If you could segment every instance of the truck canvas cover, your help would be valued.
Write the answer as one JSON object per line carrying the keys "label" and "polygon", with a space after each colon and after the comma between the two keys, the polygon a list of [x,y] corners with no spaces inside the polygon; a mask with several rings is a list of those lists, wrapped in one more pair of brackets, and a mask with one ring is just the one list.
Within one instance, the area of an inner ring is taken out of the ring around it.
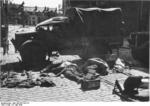
{"label": "truck canvas cover", "polygon": [[106,9],[96,8],[85,8],[87,9],[79,8],[71,8],[66,11],[66,16],[70,19],[72,20],[72,24],[76,30],[77,33],[82,33],[82,35],[89,36],[94,36],[109,37],[120,36],[120,30],[123,25],[122,20],[122,12],[120,8],[110,8]]}

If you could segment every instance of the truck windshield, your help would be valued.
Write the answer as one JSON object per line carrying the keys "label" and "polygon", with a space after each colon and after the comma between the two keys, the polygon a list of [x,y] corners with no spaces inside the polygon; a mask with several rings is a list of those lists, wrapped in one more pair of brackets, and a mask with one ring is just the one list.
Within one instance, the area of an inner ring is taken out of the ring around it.
{"label": "truck windshield", "polygon": [[40,31],[52,31],[53,27],[51,26],[40,26],[35,30]]}

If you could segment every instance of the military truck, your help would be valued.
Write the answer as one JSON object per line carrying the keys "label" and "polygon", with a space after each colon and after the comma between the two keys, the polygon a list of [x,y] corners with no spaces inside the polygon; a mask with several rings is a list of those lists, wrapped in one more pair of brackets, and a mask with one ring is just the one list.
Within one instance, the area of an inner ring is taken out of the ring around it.
{"label": "military truck", "polygon": [[[106,54],[109,50],[111,53],[111,46],[112,48],[115,44],[115,47],[121,46],[123,42],[123,29],[124,23],[122,15],[122,12],[120,8],[109,8],[105,9],[99,8],[75,8],[75,7],[67,10],[65,16],[59,16],[51,18],[40,23],[36,25],[36,30],[33,32],[17,32],[15,35],[15,39],[12,40],[13,43],[15,47],[20,53],[23,63],[26,64],[26,67],[32,67],[45,61],[47,55],[51,55],[52,51],[59,51],[62,55],[64,50],[72,50],[71,54],[76,54],[87,57],[90,57],[86,55],[90,55],[91,56],[97,53],[98,54]],[[77,50],[82,51],[80,52],[73,52]]]}

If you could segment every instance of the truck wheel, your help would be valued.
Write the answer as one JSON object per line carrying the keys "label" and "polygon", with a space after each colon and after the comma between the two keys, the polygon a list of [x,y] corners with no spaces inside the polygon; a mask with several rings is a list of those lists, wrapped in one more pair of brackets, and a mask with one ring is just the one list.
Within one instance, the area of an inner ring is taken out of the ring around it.
{"label": "truck wheel", "polygon": [[46,50],[42,44],[40,42],[36,41],[29,40],[27,41],[21,45],[20,49],[19,50],[22,60],[24,68],[27,69],[36,68],[40,66],[45,62],[46,54]]}

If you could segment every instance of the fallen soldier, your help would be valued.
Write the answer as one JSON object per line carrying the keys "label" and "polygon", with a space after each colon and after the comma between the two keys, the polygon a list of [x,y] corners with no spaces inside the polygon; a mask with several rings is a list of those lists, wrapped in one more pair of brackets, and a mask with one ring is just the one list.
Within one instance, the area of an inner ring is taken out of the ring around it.
{"label": "fallen soldier", "polygon": [[62,74],[67,78],[71,80],[76,81],[78,83],[82,82],[84,80],[93,80],[100,76],[101,75],[107,75],[108,73],[109,67],[107,63],[103,60],[99,58],[92,58],[88,60],[80,67],[78,67],[77,64],[72,63],[67,61],[62,63],[61,65],[50,70],[53,70],[53,72],[55,71],[62,70],[55,76],[60,76]]}
{"label": "fallen soldier", "polygon": [[94,69],[92,70],[96,70],[96,74],[97,73],[104,76],[105,74],[106,76],[109,72],[109,67],[107,63],[103,60],[99,58],[91,58],[87,60],[81,68],[81,71],[82,69],[84,73],[87,73],[87,70]]}
{"label": "fallen soldier", "polygon": [[83,76],[85,76],[81,73],[79,73],[79,69],[77,65],[70,65],[66,67],[63,71],[64,71],[63,74],[65,77],[73,81],[77,81],[75,82],[79,83],[83,80]]}
{"label": "fallen soldier", "polygon": [[59,76],[62,74],[67,78],[70,80],[74,81],[78,83],[80,83],[84,80],[92,80],[96,79],[99,75],[100,74],[96,73],[96,70],[92,69],[88,69],[86,73],[80,73],[79,67],[75,64],[70,64],[72,65],[69,65],[62,70],[59,74],[56,75]]}

